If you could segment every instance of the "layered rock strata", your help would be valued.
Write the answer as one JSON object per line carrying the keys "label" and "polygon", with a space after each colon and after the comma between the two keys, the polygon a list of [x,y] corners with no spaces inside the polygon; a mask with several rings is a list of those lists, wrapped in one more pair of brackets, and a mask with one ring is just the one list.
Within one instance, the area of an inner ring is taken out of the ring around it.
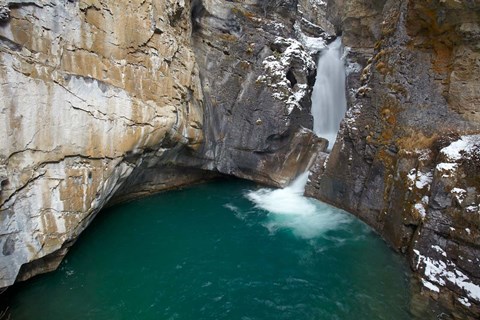
{"label": "layered rock strata", "polygon": [[125,1],[102,0],[68,1],[45,0],[27,1],[4,1],[0,14],[0,137],[0,181],[0,287],[10,286],[15,280],[25,279],[37,273],[55,269],[69,246],[128,177],[133,170],[146,161],[153,149],[161,159],[161,150],[180,148],[194,149],[201,145],[203,113],[198,71],[190,44],[190,5],[182,0],[160,1]]}

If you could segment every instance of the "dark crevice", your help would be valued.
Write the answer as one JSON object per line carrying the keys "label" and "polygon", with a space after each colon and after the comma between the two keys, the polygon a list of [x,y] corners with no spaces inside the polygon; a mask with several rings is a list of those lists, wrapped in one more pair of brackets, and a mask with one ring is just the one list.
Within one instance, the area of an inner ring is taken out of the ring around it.
{"label": "dark crevice", "polygon": [[192,26],[192,31],[195,32],[201,29],[201,24],[200,22],[202,17],[206,14],[206,10],[201,0],[194,0],[192,1],[191,10],[191,14],[190,14]]}
{"label": "dark crevice", "polygon": [[6,46],[9,49],[13,51],[20,51],[22,50],[22,46],[19,44],[3,36],[0,36],[0,45]]}
{"label": "dark crevice", "polygon": [[287,80],[290,82],[292,88],[293,87],[298,83],[297,82],[297,81],[293,72],[292,69],[289,69],[286,75]]}

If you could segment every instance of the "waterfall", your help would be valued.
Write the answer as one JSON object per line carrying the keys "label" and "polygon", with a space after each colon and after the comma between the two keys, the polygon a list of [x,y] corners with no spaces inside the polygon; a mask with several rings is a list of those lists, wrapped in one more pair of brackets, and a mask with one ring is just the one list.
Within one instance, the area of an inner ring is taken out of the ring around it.
{"label": "waterfall", "polygon": [[345,84],[345,69],[344,62],[342,58],[343,53],[341,40],[340,36],[326,48],[320,55],[318,60],[316,81],[313,89],[312,98],[312,107],[311,111],[313,118],[313,130],[317,136],[325,138],[329,141],[329,151],[333,147],[339,127],[340,122],[344,116],[346,109]]}
{"label": "waterfall", "polygon": [[[349,220],[339,214],[337,209],[317,201],[304,197],[303,195],[309,172],[307,171],[300,175],[287,187],[275,190],[264,188],[250,192],[245,196],[258,207],[269,212],[269,219],[265,225],[272,233],[280,229],[290,229],[298,236],[308,239],[320,236],[327,231],[339,228]],[[345,83],[345,67],[342,58],[342,49],[341,38],[337,38],[320,55],[317,67],[317,76],[312,95],[312,114],[314,121],[314,131],[317,136],[325,138],[329,141],[330,151],[335,141],[340,122],[346,110]]]}

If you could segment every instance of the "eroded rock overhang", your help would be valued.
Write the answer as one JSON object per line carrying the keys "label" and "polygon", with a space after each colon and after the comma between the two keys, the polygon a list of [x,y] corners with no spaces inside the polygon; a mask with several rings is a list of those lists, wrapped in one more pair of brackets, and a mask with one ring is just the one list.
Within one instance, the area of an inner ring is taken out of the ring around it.
{"label": "eroded rock overhang", "polygon": [[322,33],[318,27],[307,22],[296,6],[288,1],[153,1],[84,0],[80,1],[43,0],[31,1],[14,0],[0,2],[0,79],[1,83],[0,122],[7,124],[0,129],[2,144],[0,148],[0,287],[55,269],[69,248],[102,207],[113,198],[120,201],[204,179],[209,176],[202,168],[278,186],[284,185],[310,165],[316,152],[325,148],[325,142],[311,133],[310,92],[315,73],[315,65],[305,43],[305,32],[317,37]]}
{"label": "eroded rock overhang", "polygon": [[68,247],[136,168],[154,158],[158,163],[166,151],[184,148],[195,150],[203,140],[202,125],[203,119],[202,98],[197,68],[190,42],[191,29],[189,4],[182,1],[71,1],[39,0],[35,1],[2,1],[0,8],[0,141],[0,181],[0,288],[39,273],[55,269]]}

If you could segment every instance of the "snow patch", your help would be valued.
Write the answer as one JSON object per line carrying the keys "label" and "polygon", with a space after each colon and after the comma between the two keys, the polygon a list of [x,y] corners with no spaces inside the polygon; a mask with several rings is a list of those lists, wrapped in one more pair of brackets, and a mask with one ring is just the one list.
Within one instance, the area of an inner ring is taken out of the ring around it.
{"label": "snow patch", "polygon": [[325,160],[323,164],[323,170],[326,170],[326,168],[329,158],[330,154],[328,154],[325,158]]}
{"label": "snow patch", "polygon": [[[480,286],[473,283],[471,281],[452,261],[448,260],[444,261],[436,260],[420,254],[419,250],[413,250],[418,259],[416,268],[418,269],[422,263],[424,267],[424,275],[426,279],[434,284],[437,284],[444,287],[448,282],[464,290],[470,298],[480,301]],[[443,249],[439,248],[443,251]]]}
{"label": "snow patch", "polygon": [[414,207],[419,214],[422,218],[422,219],[425,218],[426,214],[426,211],[424,205],[420,203],[416,203],[414,206]]}
{"label": "snow patch", "polygon": [[316,69],[315,63],[309,54],[305,50],[302,44],[298,41],[294,39],[288,38],[277,37],[274,43],[286,48],[282,53],[278,53],[266,57],[262,63],[266,74],[258,77],[256,81],[266,83],[273,91],[272,96],[276,99],[286,102],[288,114],[291,114],[295,107],[301,110],[300,102],[304,97],[307,92],[308,85],[298,83],[293,86],[287,78],[287,72],[291,69],[292,61],[301,61],[302,71],[308,74],[310,70]]}
{"label": "snow patch", "polygon": [[328,4],[323,0],[311,0],[309,1],[313,4],[315,4],[319,6],[325,6]]}
{"label": "snow patch", "polygon": [[458,165],[459,164],[453,163],[440,163],[436,165],[436,170],[442,173],[442,177],[443,177],[447,178],[452,176],[455,170],[457,169]]}
{"label": "snow patch", "polygon": [[421,189],[422,189],[425,187],[427,187],[428,191],[430,189],[430,185],[432,181],[432,177],[433,177],[432,173],[428,172],[429,173],[423,173],[419,172],[417,176],[417,180],[415,184],[416,188]]}
{"label": "snow patch", "polygon": [[463,136],[458,140],[453,142],[448,146],[442,149],[441,148],[441,153],[445,156],[447,160],[452,162],[457,161],[463,158],[470,158],[474,155],[480,156],[480,135],[470,135],[468,136]]}
{"label": "snow patch", "polygon": [[471,206],[467,206],[465,209],[467,213],[479,213],[479,206],[475,205],[469,205]]}
{"label": "snow patch", "polygon": [[422,279],[420,280],[422,280],[422,284],[427,288],[430,290],[438,293],[439,292],[439,288],[432,283],[426,280]]}
{"label": "snow patch", "polygon": [[464,305],[464,306],[469,307],[471,306],[471,304],[468,299],[464,297],[461,297],[457,299],[458,301]]}
{"label": "snow patch", "polygon": [[346,111],[344,122],[347,128],[351,130],[352,131],[358,131],[358,128],[356,128],[355,124],[361,113],[362,108],[362,104],[359,103],[354,105]]}
{"label": "snow patch", "polygon": [[467,191],[463,189],[459,188],[453,188],[450,192],[454,195],[457,200],[459,204],[462,204],[467,195]]}
{"label": "snow patch", "polygon": [[416,203],[414,206],[414,209],[418,212],[422,219],[424,219],[426,216],[426,209],[428,208],[429,198],[428,196],[423,196],[420,203]]}
{"label": "snow patch", "polygon": [[282,23],[275,21],[270,21],[269,20],[268,25],[271,26],[277,31],[284,29],[285,29],[284,23],[283,25]]}
{"label": "snow patch", "polygon": [[446,253],[440,246],[436,245],[432,245],[431,248],[433,249],[442,255],[442,256],[447,257],[447,254]]}
{"label": "snow patch", "polygon": [[423,189],[426,187],[428,191],[429,189],[430,191],[430,186],[433,180],[433,173],[429,172],[424,173],[415,169],[413,169],[407,174],[407,178],[409,179],[409,190],[412,190],[414,185],[417,189]]}
{"label": "snow patch", "polygon": [[423,198],[422,196],[422,203],[426,205],[428,205],[429,201],[429,197],[428,196],[424,196]]}
{"label": "snow patch", "polygon": [[[306,35],[302,30],[299,21],[297,21],[294,25],[294,29],[297,35],[299,40],[305,48],[309,50],[310,54],[314,54],[326,48],[327,46],[325,39],[322,37],[311,37]],[[308,24],[313,25],[313,24],[304,18],[302,18],[303,21]]]}

